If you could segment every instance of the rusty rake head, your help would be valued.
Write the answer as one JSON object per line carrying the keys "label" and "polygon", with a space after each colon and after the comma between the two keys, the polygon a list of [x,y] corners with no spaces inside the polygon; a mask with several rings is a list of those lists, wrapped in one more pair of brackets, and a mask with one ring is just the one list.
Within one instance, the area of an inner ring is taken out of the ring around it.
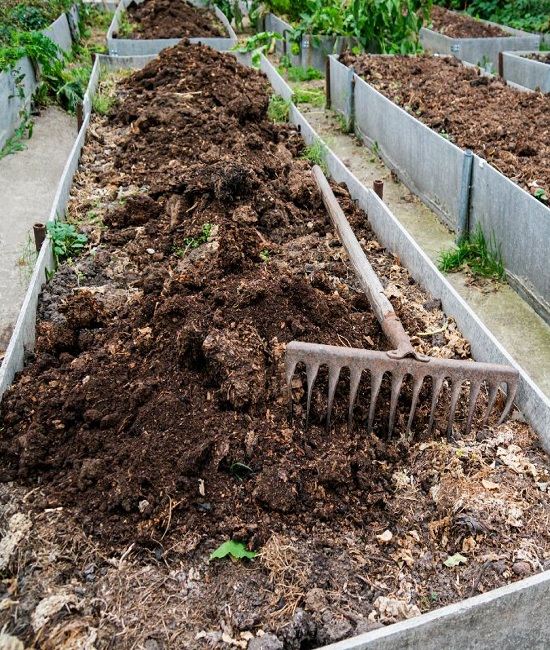
{"label": "rusty rake head", "polygon": [[341,371],[346,366],[350,371],[350,385],[348,427],[352,426],[354,406],[363,371],[370,374],[371,390],[367,429],[372,429],[379,392],[385,374],[391,375],[391,392],[388,429],[388,438],[393,431],[398,401],[404,379],[410,377],[412,381],[412,399],[405,436],[410,433],[421,388],[426,378],[430,376],[432,384],[432,398],[428,434],[432,430],[440,392],[445,380],[449,380],[451,387],[447,437],[451,437],[454,417],[462,389],[467,381],[469,385],[469,403],[465,434],[470,433],[476,402],[483,384],[488,387],[488,403],[484,421],[488,419],[495,403],[500,385],[506,384],[506,399],[501,416],[500,423],[505,419],[512,406],[517,388],[519,373],[515,368],[495,364],[424,357],[420,360],[412,357],[396,358],[385,352],[293,341],[286,345],[286,377],[291,409],[292,405],[291,381],[298,364],[304,363],[307,380],[307,397],[306,428],[309,418],[313,388],[320,366],[328,367],[328,395],[327,428],[329,428],[335,393]]}

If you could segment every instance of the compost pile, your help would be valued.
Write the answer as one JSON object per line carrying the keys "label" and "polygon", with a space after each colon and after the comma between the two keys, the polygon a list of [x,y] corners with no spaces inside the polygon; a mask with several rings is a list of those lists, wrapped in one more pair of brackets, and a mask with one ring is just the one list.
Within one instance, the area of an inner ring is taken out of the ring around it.
{"label": "compost pile", "polygon": [[436,5],[431,8],[430,17],[430,28],[442,34],[451,38],[479,38],[502,37],[512,36],[510,33],[495,25],[491,25],[483,21],[477,20],[470,16],[457,13]]}
{"label": "compost pile", "polygon": [[391,100],[437,132],[442,134],[459,147],[471,150],[488,161],[498,170],[532,194],[540,194],[541,189],[550,197],[550,95],[517,91],[505,85],[500,78],[483,75],[478,68],[463,65],[453,57],[443,57],[424,54],[416,57],[404,56],[380,57],[365,55],[357,56],[346,54],[341,57],[343,65],[352,66],[357,74]]}
{"label": "compost pile", "polygon": [[[233,57],[182,42],[119,85],[119,102],[110,118],[94,118],[72,192],[69,217],[80,220],[90,237],[89,254],[62,266],[42,294],[35,355],[0,404],[0,479],[0,522],[14,555],[0,556],[0,627],[41,648],[108,647],[115,635],[121,647],[174,648],[251,647],[266,633],[273,648],[315,647],[464,598],[543,569],[550,550],[548,531],[538,524],[548,516],[548,471],[534,435],[519,418],[500,426],[476,422],[468,439],[451,444],[440,437],[447,420],[440,412],[433,437],[425,435],[427,414],[420,407],[412,441],[385,439],[383,416],[377,416],[374,433],[364,432],[368,395],[359,396],[355,431],[346,430],[346,386],[341,387],[333,430],[325,432],[326,381],[315,390],[312,426],[304,431],[304,380],[299,374],[293,383],[296,418],[289,423],[284,378],[284,345],[292,339],[387,350],[387,345],[332,231],[314,181],[301,137],[291,126],[273,124],[267,117],[269,94],[264,76],[240,66]],[[419,350],[446,357],[467,357],[468,345],[435,300],[425,295],[403,269],[372,237],[366,217],[354,205],[344,187],[333,188]],[[252,562],[208,561],[208,555],[229,538],[261,552]],[[404,428],[407,404],[400,407],[398,431]]]}
{"label": "compost pile", "polygon": [[196,7],[192,4],[183,0],[176,2],[169,0],[146,0],[140,4],[133,2],[126,8],[132,30],[131,37],[139,39],[158,39],[203,37],[226,37],[227,34],[223,26],[209,9]]}
{"label": "compost pile", "polygon": [[525,58],[543,63],[550,65],[550,54],[543,52],[533,52],[525,54],[521,54],[522,57]]}

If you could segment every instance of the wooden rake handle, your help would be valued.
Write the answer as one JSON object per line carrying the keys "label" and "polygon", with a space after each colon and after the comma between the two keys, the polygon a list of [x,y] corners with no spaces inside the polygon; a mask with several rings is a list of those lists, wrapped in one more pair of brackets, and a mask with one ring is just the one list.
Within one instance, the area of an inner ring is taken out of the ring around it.
{"label": "wooden rake handle", "polygon": [[413,347],[403,326],[386,295],[379,279],[367,258],[340,206],[323,172],[316,164],[313,168],[313,174],[319,188],[325,206],[340,240],[346,251],[350,262],[376,316],[389,342],[393,349],[387,352],[388,357],[397,359],[412,357],[420,361],[429,361],[429,357],[418,353]]}

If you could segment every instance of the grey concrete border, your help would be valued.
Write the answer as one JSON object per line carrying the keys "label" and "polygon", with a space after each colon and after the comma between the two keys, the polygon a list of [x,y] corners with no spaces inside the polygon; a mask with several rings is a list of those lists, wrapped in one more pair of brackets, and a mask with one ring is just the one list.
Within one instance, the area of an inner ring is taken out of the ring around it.
{"label": "grey concrete border", "polygon": [[[38,85],[33,67],[28,57],[21,58],[11,71],[0,72],[0,149],[2,149],[21,123],[21,113],[30,109],[31,97]],[[62,14],[46,29],[41,32],[52,40],[64,51],[70,51],[72,44],[70,26],[66,15]],[[16,78],[21,75],[25,75],[22,83],[23,95],[20,98],[16,85]]]}
{"label": "grey concrete border", "polygon": [[[489,62],[494,70],[498,72],[499,58],[499,53],[503,51],[528,50],[538,50],[541,38],[539,34],[532,34],[501,25],[495,25],[511,35],[509,36],[481,38],[452,38],[425,27],[420,28],[419,40],[424,50],[441,54],[452,55],[461,60],[476,65],[481,64],[484,68],[488,67],[483,63]],[[493,25],[489,21],[483,21]]]}
{"label": "grey concrete border", "polygon": [[[330,94],[333,108],[349,119],[353,105],[353,122],[356,133],[371,147],[376,142],[379,154],[387,165],[396,172],[402,181],[414,192],[453,230],[457,229],[460,204],[464,153],[446,139],[422,124],[412,115],[397,106],[355,74],[353,84],[349,81],[350,69],[338,62],[336,57],[330,56]],[[493,235],[501,250],[510,283],[539,315],[550,324],[550,274],[546,272],[547,243],[550,239],[550,209],[476,155],[474,159],[469,196],[467,196],[470,230],[479,222],[488,236]]]}
{"label": "grey concrete border", "polygon": [[522,648],[533,650],[544,650],[550,647],[550,628],[547,624],[545,614],[550,606],[550,572],[547,571],[521,581],[437,610],[412,619],[397,623],[359,636],[326,646],[323,650],[404,650],[408,649],[437,650],[516,650]]}
{"label": "grey concrete border", "polygon": [[[505,80],[534,91],[539,91],[543,93],[550,93],[550,57],[549,63],[545,63],[527,58],[524,55],[533,53],[544,54],[535,49],[530,51],[503,52],[502,57],[502,69],[501,74]],[[549,58],[550,53],[547,53]]]}
{"label": "grey concrete border", "polygon": [[[113,36],[118,32],[121,16],[128,6],[134,0],[121,0],[119,4],[107,33],[107,42],[109,54],[113,56],[128,56],[155,55],[167,47],[173,46],[180,42],[181,38],[169,39],[123,39]],[[202,37],[190,38],[189,41],[209,46],[219,51],[226,51],[237,45],[238,41],[236,34],[223,13],[218,7],[207,7],[213,10],[217,18],[224,26],[228,34],[228,38]],[[200,0],[189,0],[198,7],[206,7],[205,3]]]}
{"label": "grey concrete border", "polygon": [[[421,616],[325,647],[325,650],[389,650],[395,648],[424,648],[428,650],[438,650],[442,647],[457,650],[467,647],[476,650],[492,650],[496,647],[511,650],[523,645],[536,650],[548,647],[550,643],[550,629],[545,623],[544,613],[550,604],[550,572],[545,572],[513,584]],[[327,147],[326,162],[329,170],[336,180],[347,184],[351,194],[366,211],[382,244],[398,254],[418,280],[436,297],[440,296],[445,310],[456,315],[457,322],[476,350],[480,348],[476,358],[497,361],[507,358],[507,354],[447,282],[374,192],[366,189],[335,155]],[[46,245],[41,251],[22,310],[0,370],[0,397],[9,386],[16,372],[22,368],[25,351],[31,349],[34,339],[36,304],[46,268],[53,264],[50,246]],[[50,219],[64,211],[90,118],[88,113],[65,169]],[[318,136],[297,108],[291,105],[291,121],[299,127],[306,143],[311,144]],[[546,428],[541,439],[545,448],[549,448],[550,402],[539,394],[540,421]],[[121,66],[120,60],[99,56],[95,66]],[[263,56],[262,67],[273,80],[278,73]],[[137,67],[151,58],[129,59]],[[522,399],[523,384],[517,399]],[[97,84],[97,74],[94,69],[94,79]],[[276,85],[285,91],[284,85]],[[94,93],[91,85],[88,92]]]}

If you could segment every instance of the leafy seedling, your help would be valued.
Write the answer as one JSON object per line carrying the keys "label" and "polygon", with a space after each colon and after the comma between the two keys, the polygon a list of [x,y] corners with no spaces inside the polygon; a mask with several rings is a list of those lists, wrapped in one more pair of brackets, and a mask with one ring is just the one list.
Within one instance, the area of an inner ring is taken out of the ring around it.
{"label": "leafy seedling", "polygon": [[265,249],[259,252],[261,253],[259,254],[262,261],[266,262],[269,260],[269,256],[270,254],[268,249]]}
{"label": "leafy seedling", "polygon": [[47,232],[52,242],[52,248],[56,262],[56,267],[61,262],[74,256],[81,252],[87,241],[87,236],[77,231],[74,225],[63,222],[56,221],[54,222],[48,222],[46,226]]}
{"label": "leafy seedling", "polygon": [[461,564],[465,564],[468,560],[467,558],[458,553],[457,553],[452,556],[451,556],[446,560],[444,561],[444,565],[450,568],[458,566]]}
{"label": "leafy seedling", "polygon": [[229,555],[237,559],[244,559],[242,558],[252,559],[256,557],[258,553],[255,551],[248,551],[243,543],[232,540],[228,540],[221,545],[210,555],[209,560],[210,562],[214,559],[221,559]]}
{"label": "leafy seedling", "polygon": [[230,474],[235,478],[241,482],[244,480],[244,473],[254,474],[254,470],[250,467],[240,462],[233,462],[230,467]]}
{"label": "leafy seedling", "polygon": [[275,32],[267,32],[260,32],[251,37],[247,38],[243,44],[239,44],[232,48],[232,50],[242,53],[250,52],[252,57],[252,66],[255,68],[259,68],[261,63],[261,54],[271,54],[275,48],[276,41],[282,39],[281,35]]}

